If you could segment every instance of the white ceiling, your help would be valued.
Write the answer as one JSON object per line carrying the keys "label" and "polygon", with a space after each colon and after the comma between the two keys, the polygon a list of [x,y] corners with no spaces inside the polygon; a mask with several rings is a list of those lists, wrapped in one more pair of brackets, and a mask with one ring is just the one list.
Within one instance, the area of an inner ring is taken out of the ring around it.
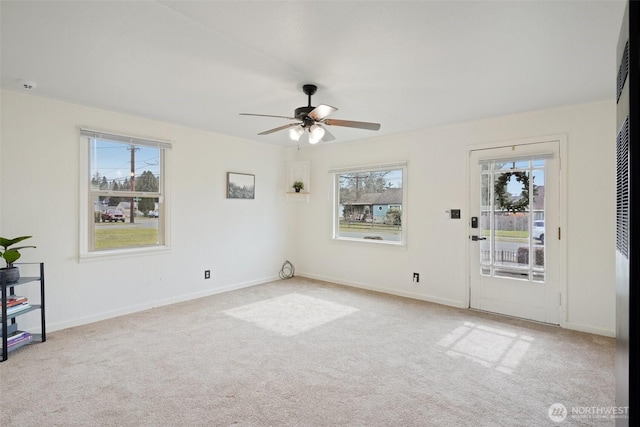
{"label": "white ceiling", "polygon": [[340,109],[329,118],[377,122],[383,124],[379,132],[330,126],[336,143],[383,134],[388,135],[505,114],[614,98],[616,63],[615,52],[625,1],[555,1],[104,1],[58,2],[1,1],[1,84],[4,89],[21,90],[20,78],[37,82],[34,94],[279,145],[293,145],[285,131],[258,137],[259,132],[289,123],[286,119],[239,116],[241,112],[292,116],[295,108],[308,104],[301,88],[306,82],[319,85],[312,104],[329,104]]}

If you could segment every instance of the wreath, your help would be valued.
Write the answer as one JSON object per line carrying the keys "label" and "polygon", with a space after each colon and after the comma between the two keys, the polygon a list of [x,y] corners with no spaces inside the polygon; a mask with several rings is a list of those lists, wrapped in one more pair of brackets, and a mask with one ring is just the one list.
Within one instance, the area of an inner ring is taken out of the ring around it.
{"label": "wreath", "polygon": [[[529,204],[529,178],[526,172],[507,172],[502,174],[496,179],[494,187],[496,205],[501,207],[508,212],[518,212],[525,211]],[[521,183],[522,187],[521,197],[518,199],[513,199],[510,193],[506,191],[511,176],[515,176],[517,181]]]}

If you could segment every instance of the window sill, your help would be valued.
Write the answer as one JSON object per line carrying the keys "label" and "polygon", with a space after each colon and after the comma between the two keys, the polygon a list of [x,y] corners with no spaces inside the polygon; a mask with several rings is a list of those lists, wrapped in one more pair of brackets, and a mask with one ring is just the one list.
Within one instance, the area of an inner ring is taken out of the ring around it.
{"label": "window sill", "polygon": [[395,246],[402,247],[406,247],[406,242],[400,241],[385,240],[371,239],[360,238],[340,237],[333,237],[334,242],[335,241],[350,242],[359,243],[380,245]]}
{"label": "window sill", "polygon": [[129,248],[123,249],[115,249],[89,252],[81,254],[79,258],[79,263],[98,261],[108,259],[130,258],[133,256],[140,256],[160,254],[171,252],[171,247],[167,246],[154,246],[152,247]]}

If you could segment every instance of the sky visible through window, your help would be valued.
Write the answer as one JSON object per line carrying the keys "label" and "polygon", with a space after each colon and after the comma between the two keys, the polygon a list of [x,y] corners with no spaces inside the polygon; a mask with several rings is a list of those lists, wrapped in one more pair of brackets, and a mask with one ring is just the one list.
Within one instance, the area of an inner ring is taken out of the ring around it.
{"label": "sky visible through window", "polygon": [[390,170],[388,174],[385,176],[385,180],[390,183],[392,184],[392,188],[402,188],[402,170]]}
{"label": "sky visible through window", "polygon": [[[105,177],[109,183],[115,181],[121,184],[131,176],[131,145],[123,143],[97,139],[92,139],[90,152],[91,160],[91,177],[95,177],[98,173],[100,178]],[[150,171],[157,177],[159,177],[160,163],[160,148],[135,145],[135,176],[137,177],[146,171]]]}
{"label": "sky visible through window", "polygon": [[[518,182],[513,176],[509,181],[507,185],[507,190],[512,196],[516,197],[520,197],[523,190],[522,183]],[[537,186],[545,186],[544,179],[545,181],[544,173],[545,175],[544,169],[534,169],[531,176],[533,177],[533,184]]]}

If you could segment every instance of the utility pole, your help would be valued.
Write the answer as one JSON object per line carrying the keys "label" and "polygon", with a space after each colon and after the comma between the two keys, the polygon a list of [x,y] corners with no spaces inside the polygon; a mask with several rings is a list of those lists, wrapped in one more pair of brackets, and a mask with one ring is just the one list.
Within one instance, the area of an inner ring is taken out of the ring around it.
{"label": "utility pole", "polygon": [[[132,144],[129,149],[131,154],[131,163],[130,168],[131,166],[130,177],[130,189],[132,192],[135,191],[135,153],[138,149]],[[135,217],[134,210],[134,202],[135,197],[133,195],[130,200],[130,223],[134,223],[134,215]]]}

